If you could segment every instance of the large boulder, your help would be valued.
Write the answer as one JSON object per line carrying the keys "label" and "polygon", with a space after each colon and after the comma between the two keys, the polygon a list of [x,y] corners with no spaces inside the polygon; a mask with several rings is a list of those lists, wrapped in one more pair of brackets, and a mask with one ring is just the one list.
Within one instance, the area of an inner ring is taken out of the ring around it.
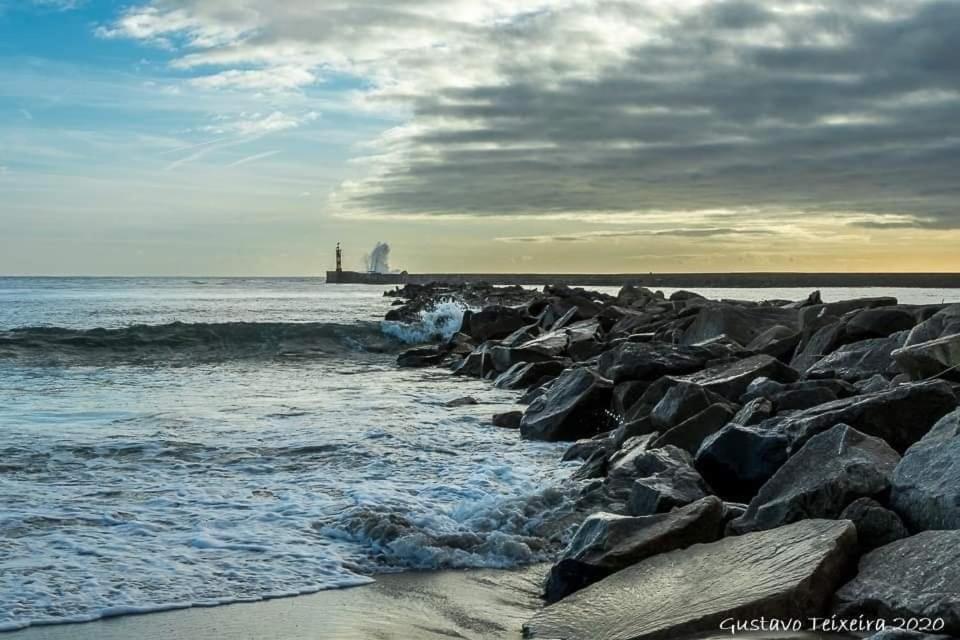
{"label": "large boulder", "polygon": [[904,519],[910,528],[916,531],[931,529],[960,529],[960,408],[941,418],[926,436],[908,450],[894,472],[891,505]]}
{"label": "large boulder", "polygon": [[767,481],[750,503],[744,515],[730,523],[729,528],[734,533],[771,529],[804,519],[837,518],[850,503],[859,498],[877,495],[888,489],[893,471],[901,457],[883,440],[865,435],[847,425],[838,425],[813,437]]}
{"label": "large boulder", "polygon": [[900,369],[910,375],[911,379],[918,380],[940,376],[960,381],[960,332],[918,343],[895,350],[892,354]]}
{"label": "large boulder", "polygon": [[527,325],[530,321],[524,310],[503,306],[489,306],[479,311],[471,313],[467,319],[467,333],[478,342],[483,342],[488,340],[506,338],[511,334]]}
{"label": "large boulder", "polygon": [[856,341],[874,338],[882,338],[898,332],[907,331],[913,328],[917,322],[915,314],[908,309],[897,307],[880,307],[882,308],[867,309],[857,312],[846,322],[845,331],[849,338]]}
{"label": "large boulder", "polygon": [[608,414],[612,393],[612,383],[589,368],[569,369],[559,376],[544,395],[539,397],[527,408],[520,425],[522,437],[535,440],[560,441],[572,441],[593,436],[608,429],[609,418]]}
{"label": "large boulder", "polygon": [[526,389],[536,384],[542,384],[545,379],[559,376],[567,368],[567,362],[560,360],[549,360],[540,362],[519,362],[498,376],[493,382],[496,387],[504,389]]}
{"label": "large boulder", "polygon": [[909,532],[897,514],[891,511],[872,498],[864,497],[856,500],[846,507],[838,519],[852,521],[857,529],[859,545],[862,550],[871,550],[909,536]]}
{"label": "large boulder", "polygon": [[850,382],[868,379],[878,374],[893,376],[899,371],[892,355],[902,347],[907,337],[907,332],[900,332],[887,337],[867,339],[843,345],[808,368],[805,375],[810,378],[839,378]]}
{"label": "large boulder", "polygon": [[[710,406],[666,431],[654,442],[653,447],[675,446],[686,451],[692,455],[696,455],[704,439],[718,431],[734,419],[736,414],[725,404],[710,404]],[[756,402],[765,402],[763,399]]]}
{"label": "large boulder", "polygon": [[670,387],[650,412],[649,417],[654,427],[659,430],[665,431],[677,425],[712,405],[724,399],[696,384],[681,381]]}
{"label": "large boulder", "polygon": [[846,398],[800,411],[775,416],[755,425],[730,424],[705,440],[696,456],[696,466],[705,479],[721,496],[748,501],[791,455],[812,437],[839,424],[846,424],[865,434],[881,438],[901,453],[926,434],[934,423],[957,406],[957,399],[950,385],[942,381],[900,385],[888,391]]}
{"label": "large boulder", "polygon": [[960,304],[954,304],[943,308],[911,330],[906,342],[907,347],[937,339],[943,337],[960,333]]}
{"label": "large boulder", "polygon": [[708,303],[700,308],[692,324],[686,329],[681,340],[682,344],[692,345],[716,338],[720,336],[725,336],[744,347],[752,343],[756,338],[775,326],[797,329],[798,323],[798,315],[796,311],[775,307],[745,307],[737,305],[721,303]]}
{"label": "large boulder", "polygon": [[654,555],[684,548],[696,543],[713,542],[722,536],[724,505],[718,498],[710,496],[668,513],[637,517],[625,516],[601,512],[593,514],[583,522],[558,562],[552,567],[546,584],[545,595],[547,602],[554,602],[605,577]]}
{"label": "large boulder", "polygon": [[696,384],[723,397],[735,400],[744,394],[751,382],[762,376],[783,383],[793,382],[799,379],[799,373],[775,358],[767,355],[758,355],[733,362],[716,365],[699,372],[678,379]]}
{"label": "large boulder", "polygon": [[599,369],[602,374],[616,383],[626,380],[643,380],[652,381],[666,375],[681,375],[700,370],[713,356],[707,349],[695,347],[683,347],[657,342],[642,343],[638,342],[625,342],[603,354],[600,359]]}
{"label": "large boulder", "polygon": [[844,579],[856,551],[856,532],[851,522],[810,520],[773,530],[724,539],[650,557],[577,592],[537,613],[524,627],[526,637],[542,639],[584,640],[661,640],[717,631],[726,619],[789,618],[805,619],[822,614],[832,591]]}
{"label": "large boulder", "polygon": [[960,635],[960,573],[956,570],[960,562],[960,531],[927,531],[883,546],[862,557],[856,577],[838,590],[835,597],[835,610],[837,615],[844,618],[855,618],[861,615],[885,620],[888,627],[893,625],[896,618],[925,618],[943,622],[944,627],[938,630],[953,636]]}
{"label": "large boulder", "polygon": [[722,497],[737,501],[750,501],[759,489],[788,459],[789,438],[771,427],[768,420],[757,424],[739,424],[733,421],[714,434],[705,438],[695,457],[695,466],[709,485]]}
{"label": "large boulder", "polygon": [[645,454],[644,459],[635,462],[639,477],[634,482],[629,496],[628,507],[631,515],[640,516],[663,512],[692,503],[706,496],[710,491],[699,474],[693,467],[693,460],[685,451],[669,445],[663,448],[653,449]]}

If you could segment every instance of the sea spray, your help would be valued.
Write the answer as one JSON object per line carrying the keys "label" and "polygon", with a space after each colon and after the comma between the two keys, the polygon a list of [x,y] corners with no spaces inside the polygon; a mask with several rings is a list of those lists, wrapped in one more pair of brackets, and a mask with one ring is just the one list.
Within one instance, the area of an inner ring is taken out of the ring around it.
{"label": "sea spray", "polygon": [[459,331],[462,324],[464,313],[468,310],[468,306],[461,301],[453,298],[444,298],[429,308],[421,310],[417,320],[411,323],[392,321],[383,321],[380,326],[384,334],[408,344],[414,344],[435,341],[448,340]]}

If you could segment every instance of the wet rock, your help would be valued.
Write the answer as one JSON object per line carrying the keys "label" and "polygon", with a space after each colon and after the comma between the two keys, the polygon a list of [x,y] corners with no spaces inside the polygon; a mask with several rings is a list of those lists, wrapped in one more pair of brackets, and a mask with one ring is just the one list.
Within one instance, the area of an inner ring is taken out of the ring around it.
{"label": "wet rock", "polygon": [[789,440],[787,436],[771,428],[767,420],[760,424],[746,425],[731,423],[704,440],[695,458],[695,467],[710,486],[722,497],[739,501],[749,501],[788,459]]}
{"label": "wet rock", "polygon": [[625,417],[628,411],[642,396],[649,384],[643,381],[627,381],[616,385],[613,391],[612,406],[612,410],[617,417],[621,419]]}
{"label": "wet rock", "polygon": [[680,347],[658,342],[647,343],[625,342],[613,349],[604,353],[600,358],[599,369],[602,374],[616,383],[628,380],[638,380],[653,381],[663,376],[687,374],[702,369],[713,356],[708,350],[694,347]]}
{"label": "wet rock", "polygon": [[880,374],[876,374],[868,379],[858,381],[855,385],[858,393],[863,394],[868,394],[882,392],[890,389],[892,383],[887,378]]}
{"label": "wet rock", "polygon": [[488,340],[505,338],[516,331],[526,326],[531,321],[523,310],[504,306],[490,306],[471,314],[465,319],[464,326],[469,330],[465,331],[474,339],[480,343]]}
{"label": "wet rock", "polygon": [[[734,420],[735,414],[726,404],[712,404],[701,412],[694,415],[668,430],[659,437],[652,446],[655,448],[673,445],[686,451],[692,455],[696,455],[704,439],[718,431],[730,422]],[[762,400],[757,402],[766,402]]]}
{"label": "wet rock", "polygon": [[637,306],[643,306],[652,301],[660,299],[651,291],[647,288],[628,284],[621,288],[617,296],[617,305],[628,307]]}
{"label": "wet rock", "polygon": [[609,428],[608,410],[612,395],[612,383],[588,368],[568,369],[556,379],[547,393],[537,399],[528,407],[521,422],[521,435],[527,439],[555,441],[560,440],[574,440],[591,437]]}
{"label": "wet rock", "polygon": [[867,496],[856,500],[846,507],[838,519],[852,521],[857,529],[860,548],[866,551],[880,547],[910,535],[902,521],[897,514],[884,507],[877,501]]}
{"label": "wet rock", "polygon": [[398,355],[397,362],[398,366],[403,367],[426,367],[439,365],[448,357],[449,351],[445,346],[429,346],[410,349],[405,351]]}
{"label": "wet rock", "polygon": [[686,382],[679,382],[669,388],[657,404],[652,409],[649,416],[653,426],[659,430],[665,431],[677,425],[723,399],[698,385]]}
{"label": "wet rock", "polygon": [[810,387],[785,390],[773,396],[772,401],[776,412],[794,411],[806,409],[833,401],[838,399],[835,393],[829,387]]}
{"label": "wet rock", "polygon": [[911,379],[918,380],[935,377],[942,377],[947,379],[960,380],[960,333],[945,336],[899,349],[893,352],[892,356],[902,370],[910,375]]}
{"label": "wet rock", "polygon": [[519,427],[523,412],[519,411],[511,411],[495,414],[492,419],[492,425],[502,428],[518,429]]}
{"label": "wet rock", "polygon": [[746,391],[740,398],[740,403],[745,403],[757,398],[765,398],[773,400],[780,398],[786,393],[797,391],[805,391],[815,389],[826,389],[834,395],[834,399],[856,395],[859,391],[854,385],[840,380],[828,379],[803,380],[791,383],[782,383],[762,377],[751,382]]}
{"label": "wet rock", "polygon": [[633,517],[604,513],[593,514],[582,523],[560,560],[552,567],[546,584],[545,595],[547,602],[555,602],[605,577],[654,555],[684,548],[697,543],[713,542],[722,536],[723,503],[715,497],[707,497],[672,512],[648,516]]}
{"label": "wet rock", "polygon": [[593,438],[587,439],[579,440],[569,447],[564,453],[561,461],[585,460],[589,459],[596,451],[601,450],[606,451],[610,445],[607,438]]}
{"label": "wet rock", "polygon": [[465,406],[475,405],[479,404],[477,400],[470,396],[462,397],[450,400],[444,403],[445,407],[453,408]]}
{"label": "wet rock", "polygon": [[805,618],[821,614],[832,591],[843,580],[856,548],[856,532],[850,522],[808,520],[774,530],[725,539],[650,557],[577,592],[537,613],[523,628],[528,638],[576,640],[660,640],[707,632],[715,633],[724,619]]}
{"label": "wet rock", "polygon": [[737,399],[746,391],[750,383],[758,378],[763,377],[783,383],[793,382],[799,379],[798,372],[784,364],[775,358],[765,355],[758,355],[730,363],[717,365],[696,373],[678,379],[699,385],[705,389],[730,399]]}
{"label": "wet rock", "polygon": [[794,328],[781,325],[774,325],[754,338],[745,348],[750,352],[756,354],[764,354],[772,356],[782,361],[788,362],[795,351],[801,339],[801,333]]}
{"label": "wet rock", "polygon": [[567,368],[567,363],[559,360],[548,360],[548,361],[528,363],[524,362],[518,363],[498,376],[494,382],[495,386],[502,389],[526,389],[535,384],[542,384],[545,378],[552,378],[560,375]]}
{"label": "wet rock", "polygon": [[850,340],[858,341],[873,338],[882,338],[898,332],[908,331],[914,327],[917,321],[915,314],[905,308],[891,307],[880,307],[882,308],[867,309],[857,312],[846,322],[845,331]]}
{"label": "wet rock", "polygon": [[489,351],[490,347],[488,342],[479,346],[458,364],[452,369],[454,375],[468,376],[479,378],[483,378],[496,373]]}
{"label": "wet rock", "polygon": [[951,635],[960,635],[960,573],[956,569],[960,561],[960,531],[927,531],[886,545],[868,553],[860,561],[857,576],[838,590],[835,597],[835,611],[840,616],[850,618],[862,615],[884,619],[892,627],[895,618],[923,618],[942,619],[945,624],[943,631]]}
{"label": "wet rock", "polygon": [[907,337],[906,331],[886,337],[863,340],[841,346],[829,355],[819,360],[806,370],[806,376],[810,378],[839,378],[851,382],[866,379],[878,374],[895,375],[898,370],[892,354],[902,347]]}
{"label": "wet rock", "polygon": [[908,449],[894,474],[891,501],[891,507],[902,516],[909,527],[916,531],[930,529],[960,529],[960,408],[941,418],[925,437]]}
{"label": "wet rock", "polygon": [[900,457],[888,444],[879,438],[871,437],[845,425],[839,425],[813,437],[768,480],[751,501],[745,514],[730,524],[730,531],[737,533],[771,529],[803,519],[837,518],[850,503],[859,498],[877,495],[889,489],[891,477]]}
{"label": "wet rock", "polygon": [[835,321],[814,331],[809,339],[800,343],[794,356],[789,365],[799,371],[805,371],[840,347],[846,337],[843,324],[839,321]]}
{"label": "wet rock", "polygon": [[669,300],[673,302],[695,300],[706,300],[703,296],[697,293],[685,290],[677,290],[669,296]]}
{"label": "wet rock", "polygon": [[630,514],[638,516],[667,512],[675,508],[684,506],[705,497],[710,492],[700,475],[690,465],[678,465],[644,478],[636,479],[629,496],[628,507]]}
{"label": "wet rock", "polygon": [[638,400],[631,404],[623,418],[625,422],[631,421],[644,418],[649,418],[652,411],[660,402],[670,389],[677,384],[677,380],[669,377],[663,377],[652,383],[645,383],[646,387]]}

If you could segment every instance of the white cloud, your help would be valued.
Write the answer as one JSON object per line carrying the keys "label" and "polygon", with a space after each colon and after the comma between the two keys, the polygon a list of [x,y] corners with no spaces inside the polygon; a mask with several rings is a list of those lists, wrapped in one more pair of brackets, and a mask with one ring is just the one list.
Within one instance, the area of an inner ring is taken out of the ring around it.
{"label": "white cloud", "polygon": [[273,150],[244,157],[227,165],[229,167],[235,167],[240,166],[271,157],[282,152],[278,150]]}
{"label": "white cloud", "polygon": [[215,124],[202,127],[205,132],[219,135],[230,134],[245,136],[256,136],[285,131],[319,119],[321,114],[313,111],[302,114],[290,114],[278,111],[267,114],[255,113],[248,114],[244,113],[237,118],[229,118],[225,117]]}
{"label": "white cloud", "polygon": [[194,86],[206,89],[230,89],[256,91],[287,91],[299,89],[315,83],[317,78],[311,71],[303,67],[291,66],[283,66],[265,69],[241,70],[228,70],[215,74],[194,78],[189,81]]}

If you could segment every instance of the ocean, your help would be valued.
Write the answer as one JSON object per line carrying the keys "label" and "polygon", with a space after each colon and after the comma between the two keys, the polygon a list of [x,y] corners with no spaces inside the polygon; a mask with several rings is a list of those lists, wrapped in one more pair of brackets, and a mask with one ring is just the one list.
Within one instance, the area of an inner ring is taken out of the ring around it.
{"label": "ocean", "polygon": [[[497,390],[486,382],[451,377],[447,371],[397,369],[396,353],[431,334],[454,332],[464,309],[446,304],[411,326],[381,322],[393,299],[382,296],[386,287],[324,284],[321,279],[0,278],[0,630],[191,606],[207,606],[299,594],[366,583],[383,572],[453,567],[510,567],[546,559],[555,551],[557,532],[548,526],[568,509],[572,488],[565,481],[577,463],[560,463],[563,445],[526,442],[514,431],[491,427],[491,414],[515,408],[516,393]],[[929,303],[960,301],[960,292],[939,290],[823,290],[827,301],[863,295],[897,295],[902,302]],[[797,289],[703,290],[710,297],[798,299],[810,292]],[[478,404],[450,407],[447,402],[468,395]]]}

